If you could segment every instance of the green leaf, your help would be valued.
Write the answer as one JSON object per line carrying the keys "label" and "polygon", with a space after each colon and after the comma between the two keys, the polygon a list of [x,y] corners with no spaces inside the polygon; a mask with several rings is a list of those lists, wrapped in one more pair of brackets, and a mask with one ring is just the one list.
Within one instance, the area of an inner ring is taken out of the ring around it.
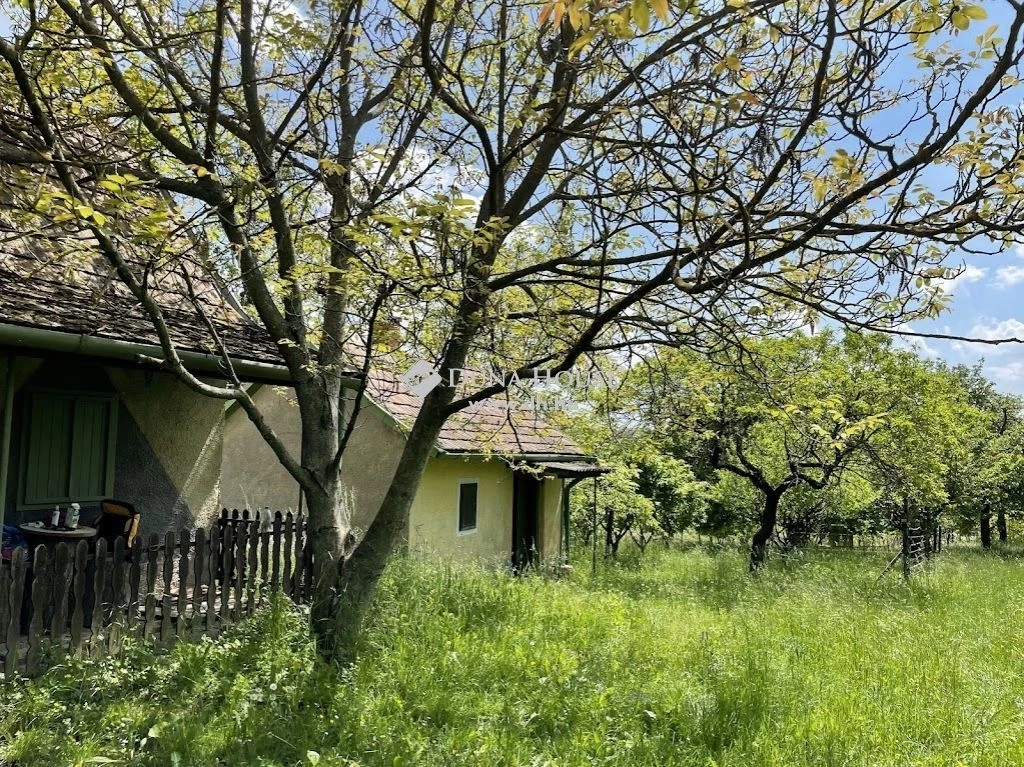
{"label": "green leaf", "polygon": [[971,20],[983,20],[987,18],[987,12],[982,6],[976,5],[970,5],[961,7],[961,12]]}
{"label": "green leaf", "polygon": [[650,16],[648,4],[648,0],[633,0],[631,9],[633,18],[639,30],[645,33],[650,30]]}

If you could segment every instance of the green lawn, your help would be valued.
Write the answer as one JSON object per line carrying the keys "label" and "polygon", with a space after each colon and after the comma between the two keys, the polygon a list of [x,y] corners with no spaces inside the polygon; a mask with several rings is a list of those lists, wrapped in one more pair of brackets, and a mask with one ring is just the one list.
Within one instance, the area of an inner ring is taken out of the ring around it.
{"label": "green lawn", "polygon": [[1024,560],[963,552],[944,554],[933,571],[904,586],[894,574],[874,585],[886,555],[830,551],[780,563],[752,580],[738,552],[652,552],[641,569],[607,570],[593,582],[581,567],[571,581],[519,580],[471,568],[452,569],[402,559],[391,568],[380,601],[381,610],[356,666],[341,673],[316,664],[300,616],[281,605],[214,642],[183,644],[157,660],[139,646],[118,660],[93,661],[57,668],[35,683],[0,687],[0,762],[26,765],[95,764],[568,765],[1000,765],[1024,764]]}

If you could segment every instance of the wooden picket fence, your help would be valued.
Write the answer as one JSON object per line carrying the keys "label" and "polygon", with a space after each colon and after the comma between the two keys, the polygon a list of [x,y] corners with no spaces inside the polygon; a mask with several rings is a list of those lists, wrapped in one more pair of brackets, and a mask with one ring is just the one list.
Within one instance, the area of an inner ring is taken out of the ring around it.
{"label": "wooden picket fence", "polygon": [[138,538],[132,550],[126,550],[125,539],[115,539],[112,548],[102,539],[36,546],[30,562],[25,549],[19,547],[0,569],[0,655],[5,676],[37,674],[62,657],[91,657],[119,653],[125,636],[138,636],[164,647],[183,637],[216,636],[230,623],[252,614],[274,592],[280,592],[300,604],[311,599],[314,562],[306,538],[306,520],[291,513],[266,515],[224,510],[212,528]]}

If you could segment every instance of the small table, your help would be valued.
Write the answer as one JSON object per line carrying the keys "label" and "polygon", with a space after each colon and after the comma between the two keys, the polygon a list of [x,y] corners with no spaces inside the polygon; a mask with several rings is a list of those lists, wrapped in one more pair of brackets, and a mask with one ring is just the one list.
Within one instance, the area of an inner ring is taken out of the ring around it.
{"label": "small table", "polygon": [[28,536],[35,537],[48,542],[55,542],[95,538],[98,532],[96,528],[85,525],[80,525],[74,529],[46,527],[37,523],[23,523],[19,525],[19,529]]}

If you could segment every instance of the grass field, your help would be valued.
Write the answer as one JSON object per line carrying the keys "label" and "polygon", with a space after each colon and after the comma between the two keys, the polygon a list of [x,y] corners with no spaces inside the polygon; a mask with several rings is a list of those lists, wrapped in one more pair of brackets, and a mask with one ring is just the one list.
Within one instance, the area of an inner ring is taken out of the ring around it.
{"label": "grass field", "polygon": [[943,554],[933,570],[904,586],[894,575],[875,585],[886,555],[831,551],[773,564],[759,578],[748,577],[742,555],[729,551],[654,551],[640,569],[608,569],[592,580],[581,567],[568,583],[532,578],[518,580],[468,567],[453,569],[404,559],[392,565],[358,665],[341,672],[317,664],[300,616],[281,604],[214,643],[183,644],[157,660],[140,646],[116,661],[90,661],[57,668],[33,683],[0,687],[0,763],[27,765],[89,764],[280,765],[742,765],[1024,765],[1024,560],[964,552]]}

